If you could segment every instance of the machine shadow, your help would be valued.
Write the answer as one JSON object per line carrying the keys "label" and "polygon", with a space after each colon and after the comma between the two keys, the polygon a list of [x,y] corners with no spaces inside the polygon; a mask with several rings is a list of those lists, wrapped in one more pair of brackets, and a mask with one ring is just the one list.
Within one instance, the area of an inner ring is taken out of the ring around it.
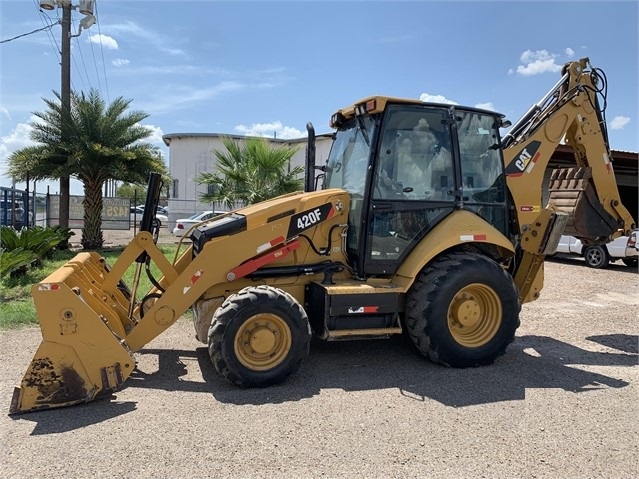
{"label": "machine shadow", "polygon": [[[620,388],[630,385],[626,381],[597,373],[574,368],[569,365],[614,366],[637,366],[639,355],[625,346],[633,340],[616,335],[593,337],[593,341],[612,347],[617,343],[620,353],[592,352],[549,337],[528,335],[517,338],[504,356],[491,366],[465,369],[452,369],[433,364],[420,355],[406,336],[399,336],[386,340],[339,342],[314,341],[309,356],[298,373],[282,384],[265,388],[241,389],[226,382],[215,370],[204,347],[192,351],[166,350],[142,350],[143,354],[157,354],[159,358],[159,370],[150,374],[136,374],[126,382],[128,387],[135,387],[210,393],[219,402],[240,405],[274,404],[305,399],[320,393],[322,389],[341,389],[345,391],[356,391],[382,389],[398,389],[405,396],[422,401],[434,400],[451,407],[458,407],[524,399],[527,388],[557,388],[576,393],[608,388]],[[185,380],[186,370],[185,357],[188,362],[196,360],[204,382]]]}
{"label": "machine shadow", "polygon": [[589,336],[585,339],[602,345],[611,348],[636,355],[639,354],[639,336],[635,336],[626,334],[612,334],[608,335]]}
{"label": "machine shadow", "polygon": [[14,420],[24,419],[35,422],[35,426],[31,434],[32,436],[64,433],[100,423],[131,412],[135,410],[137,403],[129,401],[125,402],[117,401],[114,395],[93,402],[62,408],[32,412],[24,415],[10,416]]}
{"label": "machine shadow", "polygon": [[[518,336],[504,356],[491,366],[466,369],[452,369],[433,364],[420,355],[406,336],[397,336],[387,340],[340,342],[313,341],[310,354],[299,372],[283,384],[266,388],[243,389],[231,385],[215,371],[205,347],[189,350],[142,349],[138,354],[157,357],[157,364],[152,373],[137,369],[125,383],[125,387],[211,394],[213,399],[225,404],[244,405],[278,404],[310,398],[321,393],[322,389],[341,389],[345,391],[396,389],[407,399],[424,402],[432,400],[454,408],[523,399],[528,388],[557,388],[576,393],[609,388],[623,388],[630,384],[626,381],[597,373],[574,368],[569,365],[614,366],[638,366],[637,336],[614,334],[586,338],[592,341],[623,352],[618,353],[593,352],[544,336]],[[37,423],[31,435],[43,435],[71,431],[108,420],[135,410],[137,403],[117,401],[117,395],[72,407],[13,416],[13,419],[27,419]],[[189,373],[198,375],[198,380],[188,379]]]}

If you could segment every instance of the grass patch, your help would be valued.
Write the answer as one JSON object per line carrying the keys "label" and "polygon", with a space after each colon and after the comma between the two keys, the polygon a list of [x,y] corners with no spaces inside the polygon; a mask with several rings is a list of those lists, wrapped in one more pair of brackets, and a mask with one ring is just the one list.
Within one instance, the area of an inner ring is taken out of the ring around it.
{"label": "grass patch", "polygon": [[[37,314],[31,295],[31,289],[33,285],[40,282],[75,256],[78,252],[68,251],[56,251],[51,259],[44,260],[40,266],[29,269],[26,274],[17,278],[5,278],[0,283],[0,329],[11,329],[28,326],[34,326],[38,324]],[[113,265],[125,247],[100,250],[101,255],[105,257],[108,264]],[[138,291],[138,300],[151,289],[152,284],[143,270]],[[177,247],[174,243],[166,245],[159,245],[159,249],[172,263]],[[130,286],[134,277],[135,263],[128,268],[123,280],[126,284]],[[151,270],[154,277],[159,280],[161,275],[156,265],[152,262]]]}

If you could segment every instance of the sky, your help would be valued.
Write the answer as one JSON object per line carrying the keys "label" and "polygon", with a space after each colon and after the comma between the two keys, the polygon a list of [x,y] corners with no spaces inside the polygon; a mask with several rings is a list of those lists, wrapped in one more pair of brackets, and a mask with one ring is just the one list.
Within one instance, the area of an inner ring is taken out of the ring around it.
{"label": "sky", "polygon": [[[255,1],[95,0],[95,24],[71,39],[71,85],[75,92],[97,89],[108,103],[120,97],[131,101],[130,109],[149,114],[142,123],[154,132],[148,140],[159,147],[168,161],[169,153],[161,135],[177,133],[211,133],[296,138],[306,137],[306,124],[311,121],[317,134],[330,132],[328,121],[333,112],[367,96],[378,94],[483,107],[499,111],[514,123],[558,81],[563,63],[585,57],[606,73],[608,88],[606,116],[612,149],[639,152],[638,57],[638,1],[629,1],[372,1]],[[39,0],[0,0],[0,186],[11,186],[11,178],[6,176],[7,157],[14,151],[32,144],[29,134],[34,112],[46,110],[43,98],[52,99],[60,89],[60,7],[48,12],[39,9]],[[38,182],[36,190],[58,192],[57,182]],[[77,9],[72,12],[72,33],[77,35],[82,14]],[[82,194],[82,184],[72,180],[71,194]]]}

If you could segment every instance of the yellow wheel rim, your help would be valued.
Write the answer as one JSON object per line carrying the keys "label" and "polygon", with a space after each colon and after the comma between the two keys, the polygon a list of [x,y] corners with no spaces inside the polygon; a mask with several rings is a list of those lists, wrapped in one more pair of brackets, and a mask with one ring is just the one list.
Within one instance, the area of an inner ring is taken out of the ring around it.
{"label": "yellow wheel rim", "polygon": [[236,355],[241,364],[251,370],[258,371],[270,370],[280,364],[287,356],[291,348],[292,340],[291,332],[285,321],[277,315],[263,313],[253,316],[245,321],[236,334],[234,343]]}
{"label": "yellow wheel rim", "polygon": [[457,343],[466,347],[480,347],[488,343],[495,335],[499,329],[502,321],[502,305],[499,297],[493,289],[483,284],[475,283],[466,286],[457,293],[449,305],[447,318],[449,330],[452,336]]}

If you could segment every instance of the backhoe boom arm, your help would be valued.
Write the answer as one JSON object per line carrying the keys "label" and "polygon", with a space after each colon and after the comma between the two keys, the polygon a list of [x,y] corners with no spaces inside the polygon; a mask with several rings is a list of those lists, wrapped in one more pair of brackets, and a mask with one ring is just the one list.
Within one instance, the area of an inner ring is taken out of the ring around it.
{"label": "backhoe boom arm", "polygon": [[[507,183],[514,205],[513,221],[518,224],[520,239],[519,246],[522,253],[516,267],[514,278],[523,302],[537,299],[543,284],[543,261],[545,256],[555,252],[561,235],[565,233],[578,237],[585,243],[603,244],[623,234],[630,234],[636,223],[626,208],[622,205],[615,177],[604,117],[597,95],[606,91],[605,78],[598,69],[590,68],[589,60],[585,58],[564,65],[561,80],[515,124],[502,143]],[[542,185],[546,182],[545,173],[553,153],[562,140],[574,149],[576,168],[553,170],[548,186],[549,195],[547,205],[543,206]]]}

